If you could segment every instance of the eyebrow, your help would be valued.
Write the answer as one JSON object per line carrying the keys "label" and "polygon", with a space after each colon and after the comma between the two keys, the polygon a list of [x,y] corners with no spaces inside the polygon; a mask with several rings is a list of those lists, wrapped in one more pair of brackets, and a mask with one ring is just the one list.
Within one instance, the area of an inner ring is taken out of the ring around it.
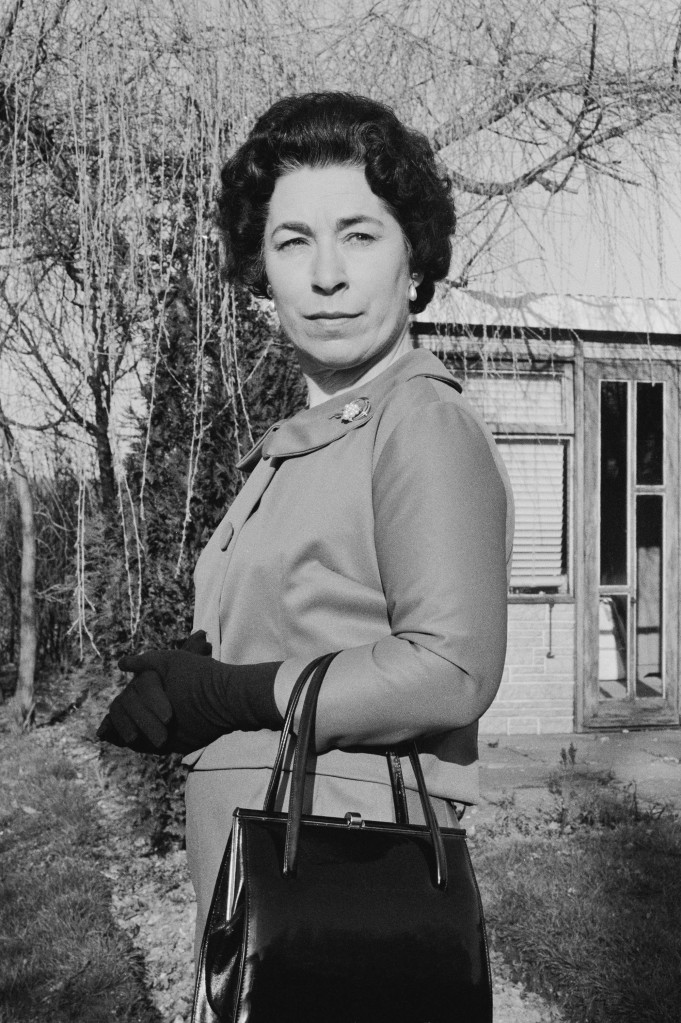
{"label": "eyebrow", "polygon": [[[368,214],[357,214],[342,218],[336,221],[336,230],[341,231],[361,223],[370,223],[381,227],[385,226],[383,221]],[[272,236],[277,232],[281,230],[287,230],[302,234],[309,237],[313,234],[312,230],[309,225],[304,222],[292,221],[286,221],[277,225],[271,232]]]}
{"label": "eyebrow", "polygon": [[338,230],[342,230],[360,223],[371,223],[381,227],[384,226],[383,221],[378,218],[373,217],[369,215],[358,214],[338,220],[336,224]]}

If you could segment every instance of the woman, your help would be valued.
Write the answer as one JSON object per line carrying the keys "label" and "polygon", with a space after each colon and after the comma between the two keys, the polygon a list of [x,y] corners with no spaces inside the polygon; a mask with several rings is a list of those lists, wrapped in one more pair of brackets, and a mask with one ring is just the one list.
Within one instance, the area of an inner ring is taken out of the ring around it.
{"label": "woman", "polygon": [[[449,267],[454,219],[449,182],[439,174],[427,139],[403,126],[388,108],[359,96],[320,93],[284,99],[267,111],[223,170],[219,214],[229,277],[272,299],[284,333],[295,350],[309,393],[309,408],[273,427],[240,464],[251,476],[197,563],[195,629],[205,631],[213,657],[187,650],[154,652],[123,659],[121,667],[135,674],[101,726],[102,737],[142,750],[187,752],[187,853],[197,894],[200,937],[235,806],[261,807],[289,694],[302,667],[320,653],[339,649],[322,687],[317,714],[317,763],[311,812],[339,816],[351,809],[371,819],[392,819],[392,798],[384,760],[369,750],[418,736],[429,791],[443,824],[456,823],[455,805],[477,800],[477,722],[495,695],[503,667],[506,637],[506,593],[513,524],[509,483],[491,436],[437,358],[411,344],[409,315],[424,308]],[[416,787],[405,763],[406,784]]]}

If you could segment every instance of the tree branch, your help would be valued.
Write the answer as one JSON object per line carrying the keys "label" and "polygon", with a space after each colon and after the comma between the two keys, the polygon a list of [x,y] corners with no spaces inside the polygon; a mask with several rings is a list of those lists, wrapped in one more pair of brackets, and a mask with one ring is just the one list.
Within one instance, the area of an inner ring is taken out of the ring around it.
{"label": "tree branch", "polygon": [[7,45],[14,32],[15,26],[19,15],[24,5],[24,0],[15,0],[13,7],[7,13],[0,34],[0,60],[2,60]]}
{"label": "tree branch", "polygon": [[681,18],[680,18],[675,41],[672,58],[672,79],[675,83],[677,81],[679,69],[679,57],[681,50]]}
{"label": "tree branch", "polygon": [[533,183],[538,183],[547,190],[553,192],[560,191],[570,176],[571,171],[564,177],[561,185],[549,179],[546,175],[566,160],[580,158],[584,153],[601,146],[614,138],[621,138],[650,120],[654,114],[648,114],[632,119],[629,123],[616,125],[598,132],[594,132],[565,144],[535,167],[506,182],[481,182],[455,171],[449,172],[455,186],[465,192],[490,198],[503,195],[508,196],[519,192]]}
{"label": "tree branch", "polygon": [[482,254],[489,248],[491,243],[498,233],[504,220],[510,209],[510,205],[506,204],[496,222],[471,256],[467,259],[456,278],[452,283],[453,287],[458,288],[467,288],[469,281],[469,271]]}
{"label": "tree branch", "polygon": [[[480,131],[487,129],[503,120],[529,100],[539,100],[571,90],[570,84],[559,84],[529,79],[524,82],[518,82],[485,111],[475,118],[455,117],[436,128],[431,141],[436,151]],[[576,82],[571,87],[575,88]]]}
{"label": "tree branch", "polygon": [[22,430],[29,430],[35,432],[45,432],[49,430],[57,429],[61,425],[68,421],[68,416],[66,412],[62,412],[62,414],[56,419],[40,425],[31,423],[24,423],[19,420],[5,416],[4,422],[12,427],[17,427]]}
{"label": "tree branch", "polygon": [[[16,328],[26,343],[31,357],[35,362],[61,405],[69,420],[80,426],[93,436],[98,435],[96,425],[91,422],[77,410],[71,398],[66,394],[47,361],[43,356],[38,345],[31,336],[30,332],[25,329],[18,313],[13,312]],[[44,380],[39,380],[32,374],[29,359],[23,368],[39,387],[41,385],[44,392]],[[6,333],[10,333],[8,327]]]}
{"label": "tree branch", "polygon": [[584,97],[587,102],[591,97],[592,88],[595,78],[595,74],[597,51],[598,29],[598,11],[597,0],[590,0],[590,7],[592,16],[591,29],[591,37],[589,59],[589,68],[584,88]]}

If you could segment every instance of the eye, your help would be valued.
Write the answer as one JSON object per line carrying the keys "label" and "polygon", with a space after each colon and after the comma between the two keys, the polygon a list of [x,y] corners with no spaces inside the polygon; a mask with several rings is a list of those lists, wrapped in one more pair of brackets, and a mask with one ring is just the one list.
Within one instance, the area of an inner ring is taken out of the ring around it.
{"label": "eye", "polygon": [[279,243],[276,247],[277,251],[290,250],[306,244],[306,239],[300,236],[293,236],[295,237],[288,238]]}
{"label": "eye", "polygon": [[352,242],[362,245],[371,243],[376,239],[373,235],[363,232],[352,232],[346,236],[346,240]]}

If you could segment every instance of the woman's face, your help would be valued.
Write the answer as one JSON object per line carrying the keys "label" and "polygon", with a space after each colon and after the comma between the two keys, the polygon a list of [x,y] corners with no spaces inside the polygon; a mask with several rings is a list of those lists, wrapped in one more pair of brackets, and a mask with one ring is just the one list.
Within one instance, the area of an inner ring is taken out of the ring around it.
{"label": "woman's face", "polygon": [[334,165],[322,168],[304,167],[286,173],[276,181],[265,229],[264,246],[266,271],[282,328],[296,349],[303,372],[309,375],[338,374],[365,366],[372,366],[408,340],[410,274],[407,246],[399,223],[369,187],[362,166]]}

